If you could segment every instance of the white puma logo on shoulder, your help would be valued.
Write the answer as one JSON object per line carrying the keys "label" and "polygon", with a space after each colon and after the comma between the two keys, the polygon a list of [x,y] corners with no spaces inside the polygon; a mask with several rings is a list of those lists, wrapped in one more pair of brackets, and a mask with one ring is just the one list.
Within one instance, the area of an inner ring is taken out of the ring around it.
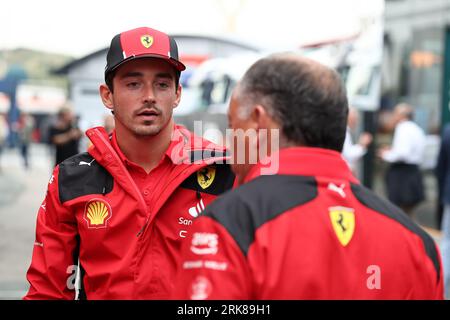
{"label": "white puma logo on shoulder", "polygon": [[86,165],[91,166],[91,164],[96,160],[94,159],[90,162],[80,161],[79,164],[79,166]]}

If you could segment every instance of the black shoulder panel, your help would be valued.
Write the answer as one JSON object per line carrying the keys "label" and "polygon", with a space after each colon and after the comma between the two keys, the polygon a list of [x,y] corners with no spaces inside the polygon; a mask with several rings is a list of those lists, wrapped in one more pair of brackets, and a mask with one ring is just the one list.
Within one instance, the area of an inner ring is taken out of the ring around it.
{"label": "black shoulder panel", "polygon": [[[224,151],[212,150],[204,149],[206,150],[200,150],[190,151],[189,153],[190,161],[193,163],[199,161],[204,161],[213,158],[217,157],[222,158],[229,156],[229,153]],[[223,159],[221,163],[226,162]]]}
{"label": "black shoulder panel", "polygon": [[103,167],[98,164],[92,156],[87,153],[82,153],[64,160],[59,166],[59,185],[58,183],[60,202],[63,203],[81,196],[91,194],[106,194],[112,191],[113,187],[113,178]]}
{"label": "black shoulder panel", "polygon": [[[181,185],[182,188],[184,188],[215,195],[219,195],[232,188],[235,180],[235,176],[231,169],[230,165],[226,164],[214,164],[207,167],[206,166],[207,170],[201,169],[188,177]],[[204,185],[205,189],[200,185],[199,181],[206,181],[204,180],[213,179],[209,186]],[[214,172],[214,177],[211,176],[211,172],[212,172],[210,168],[213,168]]]}
{"label": "black shoulder panel", "polygon": [[312,177],[287,175],[268,175],[266,176],[261,176],[242,186],[229,192],[218,199],[205,209],[205,214],[213,218],[225,227],[238,244],[244,254],[247,255],[249,246],[253,243],[255,231],[265,223],[277,217],[285,212],[298,206],[306,203],[316,198],[318,193],[316,180]]}
{"label": "black shoulder panel", "polygon": [[352,191],[355,196],[363,205],[392,219],[399,223],[404,227],[419,236],[422,240],[427,254],[432,261],[438,275],[438,281],[440,274],[440,266],[435,244],[433,239],[421,228],[408,217],[401,209],[387,201],[380,198],[370,190],[360,185],[352,184],[351,187]]}

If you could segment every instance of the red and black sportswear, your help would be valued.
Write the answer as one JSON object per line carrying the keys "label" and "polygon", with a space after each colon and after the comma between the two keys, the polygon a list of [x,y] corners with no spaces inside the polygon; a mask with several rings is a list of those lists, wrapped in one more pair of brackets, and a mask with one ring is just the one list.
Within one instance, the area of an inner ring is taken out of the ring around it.
{"label": "red and black sportswear", "polygon": [[321,149],[300,147],[281,150],[272,160],[279,156],[279,169],[276,175],[260,176],[260,164],[254,167],[247,178],[248,183],[225,194],[208,207],[204,214],[195,221],[189,240],[184,245],[176,285],[175,298],[188,299],[443,299],[442,271],[439,253],[433,239],[399,209],[359,184],[338,152]]}
{"label": "red and black sportswear", "polygon": [[[194,217],[221,193],[231,188],[234,182],[234,176],[226,162],[226,150],[195,136],[184,128],[176,126],[174,133],[174,138],[165,157],[175,156],[169,160],[165,159],[159,164],[164,166],[154,178],[159,181],[152,183],[138,183],[130,174],[126,161],[114,146],[103,128],[88,129],[87,134],[93,145],[88,152],[69,158],[56,167],[50,180],[46,197],[38,212],[35,243],[32,260],[27,276],[31,286],[25,299],[74,299],[75,293],[71,285],[74,267],[79,262],[82,272],[82,297],[89,299],[164,299],[169,297],[173,288],[175,272],[181,245],[188,234]],[[140,190],[139,185],[151,186],[152,190]],[[150,192],[152,197],[146,200]]]}

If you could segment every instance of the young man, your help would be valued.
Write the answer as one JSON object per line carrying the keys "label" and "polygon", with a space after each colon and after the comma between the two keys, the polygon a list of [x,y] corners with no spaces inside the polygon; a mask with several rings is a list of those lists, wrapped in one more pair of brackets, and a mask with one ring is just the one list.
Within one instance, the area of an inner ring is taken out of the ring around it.
{"label": "young man", "polygon": [[174,124],[172,113],[181,98],[180,73],[186,67],[179,61],[176,42],[166,34],[150,28],[139,28],[116,35],[112,40],[108,53],[104,84],[99,87],[103,104],[112,111],[115,117],[115,130],[110,137],[102,127],[88,129],[87,135],[93,144],[87,152],[69,158],[56,167],[50,180],[46,197],[38,213],[36,239],[32,261],[27,277],[31,285],[25,299],[74,299],[73,272],[78,262],[81,270],[81,298],[94,299],[162,299],[170,297],[181,243],[188,234],[193,219],[219,194],[232,187],[234,176],[225,161],[225,150],[195,136],[185,129]]}
{"label": "young man", "polygon": [[[246,139],[245,154],[266,147],[272,154],[257,164],[243,163],[233,167],[242,186],[224,195],[207,208],[202,216],[197,219],[182,252],[182,259],[174,297],[190,299],[442,299],[442,273],[438,250],[432,239],[395,206],[383,200],[359,184],[342,158],[340,152],[344,143],[348,108],[345,90],[337,73],[317,63],[294,55],[284,54],[265,58],[252,65],[232,95],[229,112],[230,128],[256,132],[252,143],[250,134],[240,138]],[[263,169],[276,162],[279,169],[275,175],[262,175]],[[279,148],[273,140],[265,131],[272,135],[279,131]]]}

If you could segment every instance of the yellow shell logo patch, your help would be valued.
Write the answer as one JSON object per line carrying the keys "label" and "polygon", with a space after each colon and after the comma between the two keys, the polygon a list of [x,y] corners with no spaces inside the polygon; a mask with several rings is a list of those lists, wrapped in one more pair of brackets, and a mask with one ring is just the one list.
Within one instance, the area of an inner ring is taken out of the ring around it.
{"label": "yellow shell logo patch", "polygon": [[99,199],[94,199],[89,201],[86,205],[85,211],[85,215],[84,217],[88,224],[88,228],[107,228],[107,221],[111,218],[112,214],[111,208],[109,204],[103,200]]}
{"label": "yellow shell logo patch", "polygon": [[213,182],[215,178],[216,168],[213,166],[208,166],[197,171],[197,179],[198,183],[202,189],[205,189],[209,187]]}
{"label": "yellow shell logo patch", "polygon": [[154,40],[152,36],[148,35],[143,35],[142,37],[141,35],[140,41],[141,39],[141,43],[146,49],[147,47],[147,49],[151,47],[153,43],[153,39]]}
{"label": "yellow shell logo patch", "polygon": [[355,220],[354,209],[350,208],[342,207],[329,207],[329,213],[332,225],[336,235],[341,244],[345,247],[351,240],[353,236],[355,228]]}

